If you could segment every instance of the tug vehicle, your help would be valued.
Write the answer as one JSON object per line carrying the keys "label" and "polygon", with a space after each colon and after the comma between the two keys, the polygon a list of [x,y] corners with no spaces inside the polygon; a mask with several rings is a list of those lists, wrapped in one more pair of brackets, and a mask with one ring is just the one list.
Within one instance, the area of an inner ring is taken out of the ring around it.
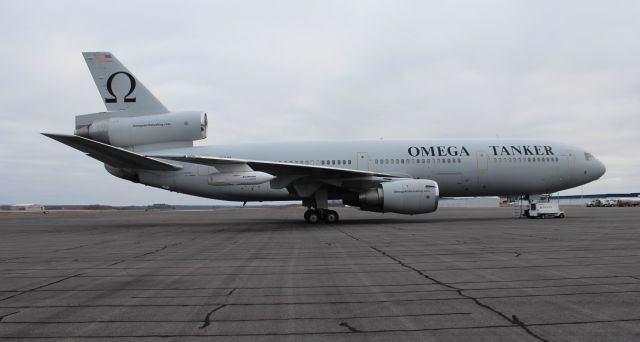
{"label": "tug vehicle", "polygon": [[529,208],[525,210],[523,215],[528,218],[565,218],[565,212],[561,210],[558,201],[551,201],[550,196],[546,195],[537,199],[531,199],[529,202]]}

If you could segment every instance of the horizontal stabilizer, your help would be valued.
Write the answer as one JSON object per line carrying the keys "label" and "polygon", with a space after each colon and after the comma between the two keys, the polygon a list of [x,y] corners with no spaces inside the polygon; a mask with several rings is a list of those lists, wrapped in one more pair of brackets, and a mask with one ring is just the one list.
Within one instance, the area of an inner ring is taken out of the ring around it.
{"label": "horizontal stabilizer", "polygon": [[89,156],[116,168],[128,168],[163,171],[174,171],[182,169],[181,165],[172,164],[148,157],[117,147],[112,146],[79,136],[59,134],[43,133],[43,135],[67,145],[83,152]]}

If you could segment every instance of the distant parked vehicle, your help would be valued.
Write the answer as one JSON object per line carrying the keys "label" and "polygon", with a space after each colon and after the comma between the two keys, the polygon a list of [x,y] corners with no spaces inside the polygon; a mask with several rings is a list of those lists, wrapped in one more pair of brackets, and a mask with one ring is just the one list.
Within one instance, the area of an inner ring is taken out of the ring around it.
{"label": "distant parked vehicle", "polygon": [[621,199],[595,200],[591,201],[586,204],[587,207],[636,207],[640,206],[640,199],[634,198],[623,198]]}
{"label": "distant parked vehicle", "polygon": [[590,201],[585,205],[588,207],[602,207],[603,205],[602,201],[598,199]]}
{"label": "distant parked vehicle", "polygon": [[617,203],[619,207],[637,207],[640,205],[640,201],[633,199],[623,199],[616,201],[619,203]]}

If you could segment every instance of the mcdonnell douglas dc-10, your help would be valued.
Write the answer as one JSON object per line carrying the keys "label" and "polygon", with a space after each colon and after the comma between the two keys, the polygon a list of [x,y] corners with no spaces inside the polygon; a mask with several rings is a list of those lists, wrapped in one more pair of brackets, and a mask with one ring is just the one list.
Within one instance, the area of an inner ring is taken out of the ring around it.
{"label": "mcdonnell douglas dc-10", "polygon": [[562,143],[533,140],[426,140],[270,143],[209,146],[194,146],[193,141],[207,138],[207,113],[196,111],[171,112],[130,72],[110,52],[85,52],[83,55],[107,109],[105,112],[76,116],[75,135],[43,134],[83,152],[104,163],[106,170],[113,175],[130,181],[182,193],[209,198],[233,201],[285,201],[300,200],[308,209],[303,216],[308,223],[322,222],[335,223],[339,218],[337,212],[328,208],[328,200],[338,200],[366,211],[420,214],[435,212],[440,197],[527,195],[545,194],[582,185],[600,178],[605,172],[605,166],[590,153],[580,148]]}

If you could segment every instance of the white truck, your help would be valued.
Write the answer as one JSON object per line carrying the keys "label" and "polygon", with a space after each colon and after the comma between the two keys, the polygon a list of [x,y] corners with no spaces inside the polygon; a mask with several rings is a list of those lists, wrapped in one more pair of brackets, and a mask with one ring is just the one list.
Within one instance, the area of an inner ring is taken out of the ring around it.
{"label": "white truck", "polygon": [[603,202],[599,199],[595,199],[597,200],[593,200],[587,203],[586,204],[587,207],[601,207],[603,206]]}
{"label": "white truck", "polygon": [[524,211],[524,216],[531,218],[564,218],[565,214],[563,210],[560,209],[558,202],[533,202],[529,204],[529,209]]}

